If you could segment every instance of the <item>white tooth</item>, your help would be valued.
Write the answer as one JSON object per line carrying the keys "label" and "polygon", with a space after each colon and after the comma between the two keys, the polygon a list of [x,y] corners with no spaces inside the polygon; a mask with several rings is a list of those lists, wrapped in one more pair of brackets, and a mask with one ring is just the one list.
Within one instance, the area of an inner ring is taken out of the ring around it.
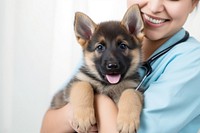
{"label": "white tooth", "polygon": [[155,24],[159,24],[163,22],[164,22],[164,20],[160,20],[152,18],[151,18],[145,14],[146,15],[144,15],[147,20]]}

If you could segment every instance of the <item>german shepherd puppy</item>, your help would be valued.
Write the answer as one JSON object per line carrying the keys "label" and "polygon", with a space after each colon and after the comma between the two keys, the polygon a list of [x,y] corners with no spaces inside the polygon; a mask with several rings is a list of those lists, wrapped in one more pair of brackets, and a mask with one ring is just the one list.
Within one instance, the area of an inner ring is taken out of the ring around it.
{"label": "german shepherd puppy", "polygon": [[51,104],[51,109],[57,109],[62,107],[69,102],[72,104],[74,113],[72,124],[75,127],[81,132],[88,132],[92,125],[96,124],[94,105],[94,94],[104,94],[110,97],[116,103],[118,107],[117,128],[119,132],[128,133],[133,133],[139,128],[140,114],[142,107],[142,96],[139,91],[135,90],[139,82],[139,75],[137,71],[141,61],[140,43],[143,37],[143,23],[138,5],[133,5],[128,9],[123,18],[122,21],[113,21],[103,22],[99,24],[94,23],[90,17],[78,11],[75,15],[74,27],[75,33],[78,43],[82,46],[84,62],[82,66],[66,87],[55,95]]}

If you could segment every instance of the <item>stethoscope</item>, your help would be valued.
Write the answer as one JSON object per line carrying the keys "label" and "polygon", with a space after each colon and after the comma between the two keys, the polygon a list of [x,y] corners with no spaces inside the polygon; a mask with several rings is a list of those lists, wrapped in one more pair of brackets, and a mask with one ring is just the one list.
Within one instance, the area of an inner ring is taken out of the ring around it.
{"label": "stethoscope", "polygon": [[[170,50],[175,46],[180,43],[181,43],[185,41],[189,38],[189,34],[186,30],[185,32],[185,35],[182,39],[170,46],[156,54],[150,58],[146,61],[142,63],[141,68],[145,70],[145,73],[143,77],[140,82],[136,88],[136,90],[137,90],[141,91],[140,90],[141,87],[145,80],[152,72],[153,71],[151,66],[152,62],[153,62],[166,53]],[[143,93],[144,91],[145,90],[141,90]]]}

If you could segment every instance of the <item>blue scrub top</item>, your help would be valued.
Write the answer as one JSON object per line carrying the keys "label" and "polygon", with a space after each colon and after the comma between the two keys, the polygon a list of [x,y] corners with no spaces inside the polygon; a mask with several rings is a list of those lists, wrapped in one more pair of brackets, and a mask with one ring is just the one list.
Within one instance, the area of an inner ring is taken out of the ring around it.
{"label": "blue scrub top", "polygon": [[[144,82],[143,86],[146,91],[144,93],[144,106],[141,115],[141,124],[138,133],[197,133],[200,128],[200,43],[191,36],[187,41],[181,43],[175,46],[169,51],[167,53],[160,57],[151,64],[153,71],[147,78]],[[179,40],[183,38],[185,34],[185,30],[181,29],[165,43],[158,49],[154,52],[152,56],[166,48],[172,45]]]}

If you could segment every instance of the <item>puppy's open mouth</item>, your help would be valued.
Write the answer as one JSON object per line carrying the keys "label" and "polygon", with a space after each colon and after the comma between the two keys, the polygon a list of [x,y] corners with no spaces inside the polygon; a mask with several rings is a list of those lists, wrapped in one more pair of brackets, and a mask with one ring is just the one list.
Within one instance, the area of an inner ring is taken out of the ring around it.
{"label": "puppy's open mouth", "polygon": [[120,81],[121,77],[121,74],[106,74],[106,76],[105,76],[107,80],[110,84],[116,84]]}

